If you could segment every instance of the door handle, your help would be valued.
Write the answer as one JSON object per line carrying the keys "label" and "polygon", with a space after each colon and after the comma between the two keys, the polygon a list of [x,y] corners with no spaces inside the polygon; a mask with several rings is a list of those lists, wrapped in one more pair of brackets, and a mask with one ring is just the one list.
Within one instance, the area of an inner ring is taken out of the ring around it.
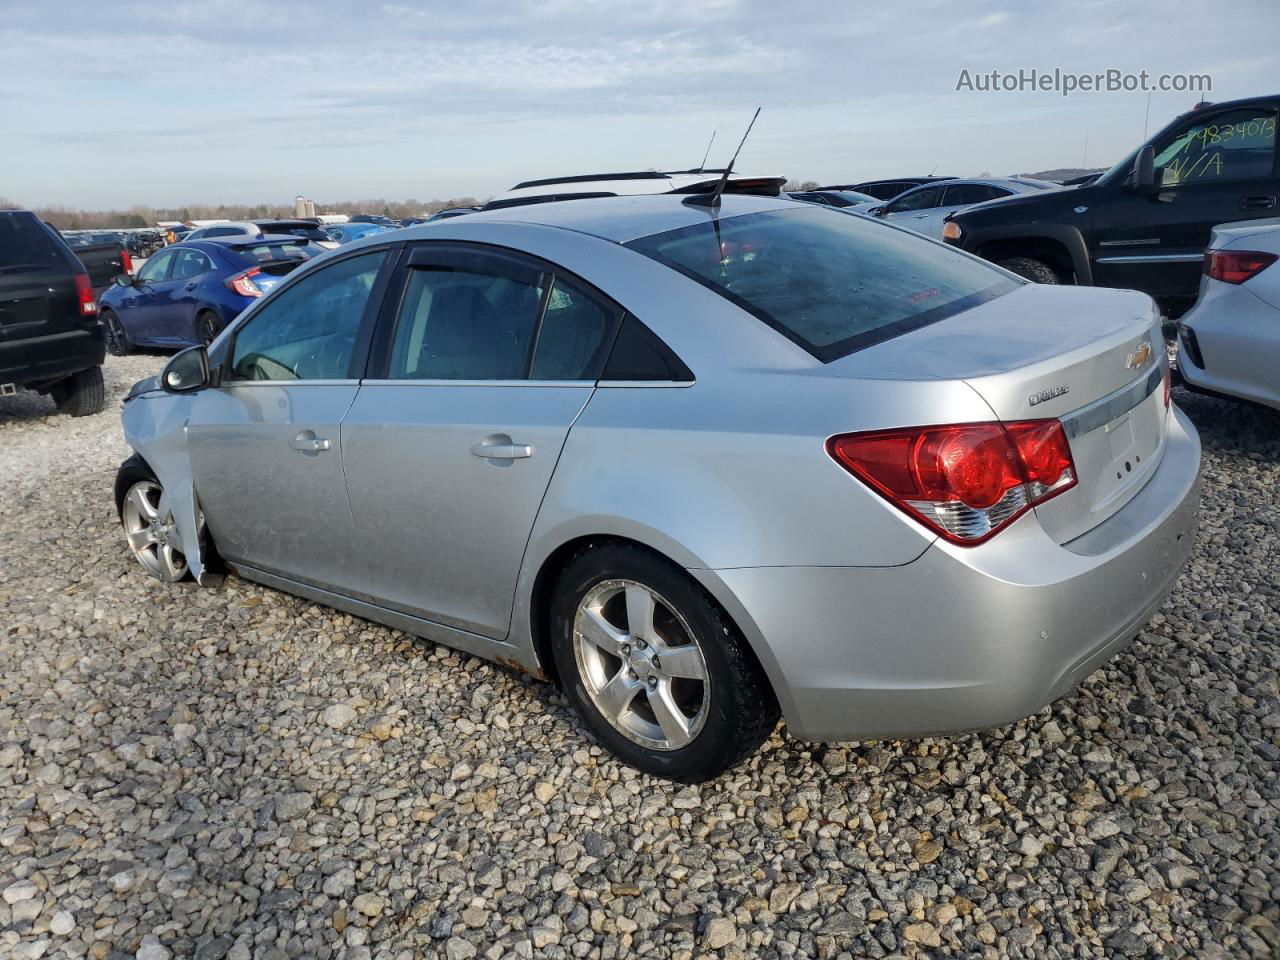
{"label": "door handle", "polygon": [[486,438],[486,442],[471,446],[471,454],[482,459],[503,460],[521,459],[531,457],[534,449],[528,445],[516,444],[511,442],[509,437],[503,437]]}
{"label": "door handle", "polygon": [[927,218],[930,214],[918,214],[913,218],[918,219],[923,219]]}
{"label": "door handle", "polygon": [[1275,207],[1277,200],[1275,196],[1258,195],[1243,198],[1240,203],[1240,209],[1269,209]]}
{"label": "door handle", "polygon": [[323,438],[318,438],[313,431],[308,430],[300,433],[290,442],[290,446],[294,449],[304,453],[318,453],[330,449],[330,440]]}
{"label": "door handle", "polygon": [[191,282],[185,285],[184,289],[188,291],[192,291],[196,289],[199,283],[195,282]]}

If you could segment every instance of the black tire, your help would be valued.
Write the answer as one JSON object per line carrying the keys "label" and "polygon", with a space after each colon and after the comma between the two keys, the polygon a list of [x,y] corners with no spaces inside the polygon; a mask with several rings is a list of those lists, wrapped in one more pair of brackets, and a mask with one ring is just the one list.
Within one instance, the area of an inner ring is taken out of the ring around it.
{"label": "black tire", "polygon": [[101,367],[96,366],[78,372],[54,385],[50,391],[59,412],[75,417],[81,417],[96,414],[102,411],[105,405],[105,390]]}
{"label": "black tire", "polygon": [[218,316],[210,311],[203,311],[196,317],[196,330],[197,338],[203,345],[208,346],[224,328]]}
{"label": "black tire", "polygon": [[108,352],[115,356],[125,356],[133,352],[133,347],[119,320],[118,316],[110,309],[103,309],[100,317],[103,325],[105,342]]}
{"label": "black tire", "polygon": [[1058,285],[1062,282],[1055,270],[1049,265],[1040,260],[1024,257],[1017,257],[999,261],[999,266],[1035,283]]}
{"label": "black tire", "polygon": [[[621,760],[641,770],[676,782],[697,783],[716,777],[753,753],[775,728],[781,712],[766,675],[732,621],[707,592],[675,564],[643,548],[626,544],[607,542],[586,546],[571,558],[559,576],[552,599],[550,625],[552,650],[562,688],[595,738]],[[692,639],[701,650],[709,681],[703,689],[710,702],[701,728],[688,745],[675,750],[651,749],[628,738],[599,711],[586,688],[574,652],[573,628],[580,601],[597,585],[616,579],[634,581],[658,593],[687,624]]]}

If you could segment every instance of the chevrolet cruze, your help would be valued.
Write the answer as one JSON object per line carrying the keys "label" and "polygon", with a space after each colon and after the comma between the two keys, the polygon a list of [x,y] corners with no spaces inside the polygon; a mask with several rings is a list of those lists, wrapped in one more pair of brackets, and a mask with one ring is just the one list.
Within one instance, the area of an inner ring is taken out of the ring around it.
{"label": "chevrolet cruze", "polygon": [[520,206],[371,237],[306,265],[253,305],[211,344],[177,354],[158,378],[135,385],[123,409],[124,432],[135,453],[120,469],[115,492],[129,546],[145,568],[160,579],[214,582],[223,565],[242,576],[559,682],[594,736],[627,763],[674,780],[701,781],[739,762],[784,718],[792,735],[807,739],[901,738],[1001,725],[1044,707],[1126,645],[1168,595],[1190,549],[1198,500],[1199,438],[1171,399],[1158,315],[1146,295],[1112,290],[1038,286],[961,252],[881,223],[775,198],[638,196]]}

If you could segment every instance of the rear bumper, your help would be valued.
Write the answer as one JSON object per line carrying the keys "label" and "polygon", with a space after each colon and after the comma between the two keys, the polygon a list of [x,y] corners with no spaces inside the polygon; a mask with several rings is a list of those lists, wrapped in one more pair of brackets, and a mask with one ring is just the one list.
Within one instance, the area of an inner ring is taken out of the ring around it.
{"label": "rear bumper", "polygon": [[0,341],[0,383],[14,383],[26,386],[38,386],[54,382],[78,371],[103,364],[105,357],[105,348],[101,325],[95,322],[93,326],[55,334],[12,341]]}
{"label": "rear bumper", "polygon": [[1130,642],[1171,591],[1191,549],[1199,496],[1200,443],[1193,426],[1175,407],[1162,464],[1140,492],[1117,514],[1073,542],[1061,546],[1047,536],[1032,513],[986,544],[971,549],[938,542],[909,565],[881,568],[754,568],[694,572],[736,617],[770,674],[792,734],[803,739],[880,739],[944,734],[1001,725],[1028,715],[1066,693]]}
{"label": "rear bumper", "polygon": [[1193,389],[1261,404],[1280,410],[1280,322],[1280,311],[1246,289],[1214,284],[1190,312],[1182,317],[1179,327],[1178,350],[1178,369],[1185,383]]}

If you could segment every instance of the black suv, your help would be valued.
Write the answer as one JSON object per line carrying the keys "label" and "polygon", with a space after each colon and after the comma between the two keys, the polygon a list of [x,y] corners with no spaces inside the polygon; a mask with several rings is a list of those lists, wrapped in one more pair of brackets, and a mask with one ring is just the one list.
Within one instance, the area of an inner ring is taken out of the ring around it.
{"label": "black suv", "polygon": [[952,215],[944,227],[944,239],[1034,281],[1134,288],[1152,295],[1169,316],[1177,316],[1190,306],[1198,293],[1203,256],[1213,225],[1274,215],[1280,195],[1280,170],[1277,166],[1276,133],[1280,94],[1201,106],[1175,120],[1092,183],[1070,189],[1021,195],[971,207]]}
{"label": "black suv", "polygon": [[29,211],[0,211],[0,394],[12,394],[19,385],[52,396],[61,411],[78,417],[96,413],[104,407],[104,388],[101,367],[106,352],[94,292],[84,266],[60,236]]}

